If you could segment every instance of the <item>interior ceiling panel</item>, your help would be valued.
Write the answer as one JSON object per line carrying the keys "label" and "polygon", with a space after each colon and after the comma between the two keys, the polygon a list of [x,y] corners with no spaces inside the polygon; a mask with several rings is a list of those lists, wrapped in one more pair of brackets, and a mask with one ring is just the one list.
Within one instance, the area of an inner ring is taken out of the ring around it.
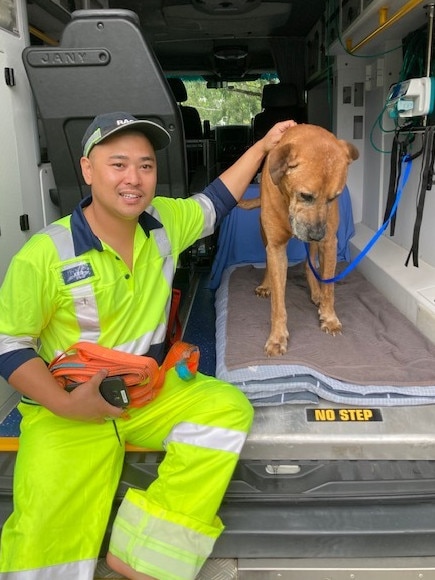
{"label": "interior ceiling panel", "polygon": [[225,46],[242,47],[247,53],[245,60],[237,63],[237,70],[246,75],[273,70],[274,62],[270,42],[270,37],[292,39],[298,42],[306,36],[325,11],[325,0],[110,0],[110,7],[132,10],[138,14],[145,37],[149,40],[164,70],[168,72],[191,74],[219,74],[219,68],[224,78],[226,68],[234,69],[234,63],[229,59],[217,63],[212,57],[215,48]]}
{"label": "interior ceiling panel", "polygon": [[[258,7],[262,2],[262,0],[223,0],[191,0],[194,7],[201,11],[213,14],[224,13],[246,13]],[[290,4],[289,0],[288,4]]]}
{"label": "interior ceiling panel", "polygon": [[291,4],[281,2],[261,3],[255,8],[247,13],[239,11],[225,12],[227,11],[205,12],[199,11],[193,5],[187,6],[168,6],[163,9],[163,14],[169,30],[179,30],[184,31],[191,30],[207,36],[218,37],[223,35],[230,36],[244,36],[248,35],[263,36],[271,34],[290,18]]}

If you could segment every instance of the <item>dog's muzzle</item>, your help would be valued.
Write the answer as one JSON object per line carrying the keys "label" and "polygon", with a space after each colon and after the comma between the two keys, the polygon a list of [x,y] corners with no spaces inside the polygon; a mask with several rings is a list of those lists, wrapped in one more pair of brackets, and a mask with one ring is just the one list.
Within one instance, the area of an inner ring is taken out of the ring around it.
{"label": "dog's muzzle", "polygon": [[319,242],[325,237],[326,231],[326,225],[321,223],[315,224],[317,225],[312,225],[305,223],[296,222],[295,220],[291,220],[291,225],[293,234],[299,239],[304,242]]}
{"label": "dog's muzzle", "polygon": [[323,224],[313,227],[309,227],[308,230],[308,240],[306,241],[313,241],[317,242],[321,241],[324,237],[326,232],[326,226]]}

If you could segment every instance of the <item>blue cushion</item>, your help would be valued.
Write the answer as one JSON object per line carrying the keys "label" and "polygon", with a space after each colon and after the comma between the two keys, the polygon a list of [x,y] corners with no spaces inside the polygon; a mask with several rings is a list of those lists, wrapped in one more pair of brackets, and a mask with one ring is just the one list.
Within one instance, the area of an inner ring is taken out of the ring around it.
{"label": "blue cushion", "polygon": [[[219,286],[222,274],[225,268],[235,264],[250,263],[266,263],[266,252],[261,236],[259,218],[261,209],[245,210],[237,207],[223,220],[219,231],[217,252],[212,267],[209,285],[209,289],[215,289]],[[350,195],[347,185],[339,198],[340,222],[337,234],[338,241],[337,256],[338,261],[350,261],[350,251],[347,243],[355,233]],[[288,243],[287,252],[289,262],[297,263],[306,260],[306,252],[304,243],[296,238],[292,238]],[[259,184],[251,184],[243,196],[244,200],[259,197]]]}

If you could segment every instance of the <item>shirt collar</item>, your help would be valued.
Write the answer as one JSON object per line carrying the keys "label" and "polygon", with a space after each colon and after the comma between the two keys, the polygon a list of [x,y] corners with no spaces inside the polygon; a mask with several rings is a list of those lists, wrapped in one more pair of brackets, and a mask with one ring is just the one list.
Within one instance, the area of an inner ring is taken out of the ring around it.
{"label": "shirt collar", "polygon": [[[71,231],[73,240],[75,255],[78,256],[92,249],[102,252],[103,248],[101,241],[92,231],[84,215],[83,210],[92,202],[92,197],[88,196],[82,200],[74,210],[71,216]],[[138,223],[142,228],[149,239],[150,231],[156,229],[163,227],[159,221],[148,213],[145,210],[139,217]]]}

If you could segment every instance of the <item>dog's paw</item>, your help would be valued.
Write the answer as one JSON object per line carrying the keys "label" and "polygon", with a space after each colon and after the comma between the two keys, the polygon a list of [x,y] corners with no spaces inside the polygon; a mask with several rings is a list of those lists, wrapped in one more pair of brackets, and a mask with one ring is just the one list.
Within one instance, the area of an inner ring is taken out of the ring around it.
{"label": "dog's paw", "polygon": [[336,317],[327,320],[323,319],[320,319],[320,327],[322,331],[333,336],[337,335],[342,333],[342,325],[338,318]]}
{"label": "dog's paw", "polygon": [[264,351],[268,357],[283,355],[287,352],[288,336],[288,332],[286,336],[282,336],[278,341],[270,337],[267,341],[265,345]]}
{"label": "dog's paw", "polygon": [[263,298],[267,298],[269,297],[271,292],[269,287],[263,286],[264,285],[260,285],[256,287],[255,292],[256,295]]}

